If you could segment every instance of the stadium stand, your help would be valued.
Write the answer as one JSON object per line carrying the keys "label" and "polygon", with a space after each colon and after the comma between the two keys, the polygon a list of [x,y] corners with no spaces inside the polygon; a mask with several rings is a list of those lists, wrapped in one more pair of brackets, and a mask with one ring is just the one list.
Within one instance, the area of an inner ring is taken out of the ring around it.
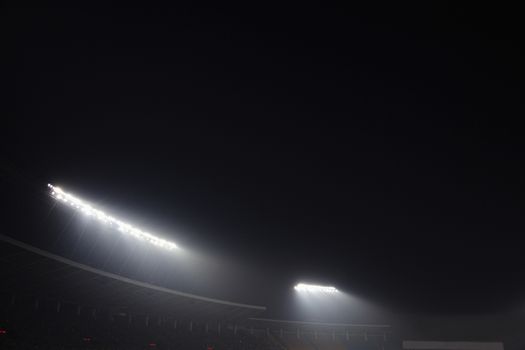
{"label": "stadium stand", "polygon": [[[0,234],[0,281],[0,349],[167,349],[190,350],[342,350],[351,348],[383,350],[389,330],[388,326],[340,324],[321,324],[256,318],[267,308],[190,294],[134,280],[90,267],[47,252]],[[378,338],[380,342],[370,341]]]}
{"label": "stadium stand", "polygon": [[382,349],[388,344],[391,337],[391,329],[390,325],[360,324],[322,323],[293,321],[258,318],[252,318],[247,321],[256,329],[266,329],[269,337],[282,350],[336,350],[359,349]]}

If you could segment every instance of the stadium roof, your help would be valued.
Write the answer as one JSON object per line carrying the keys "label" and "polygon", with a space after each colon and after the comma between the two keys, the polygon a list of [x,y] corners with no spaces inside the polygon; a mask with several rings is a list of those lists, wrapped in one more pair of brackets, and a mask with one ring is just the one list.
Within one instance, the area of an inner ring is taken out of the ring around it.
{"label": "stadium roof", "polygon": [[174,290],[131,279],[81,264],[21,242],[0,234],[0,261],[2,265],[0,272],[0,290],[7,292],[13,292],[52,298],[88,306],[127,307],[131,312],[140,313],[156,313],[166,315],[175,315],[180,319],[190,319],[197,320],[202,319],[231,320],[244,319],[255,316],[266,310],[263,306],[250,305],[200,296]]}

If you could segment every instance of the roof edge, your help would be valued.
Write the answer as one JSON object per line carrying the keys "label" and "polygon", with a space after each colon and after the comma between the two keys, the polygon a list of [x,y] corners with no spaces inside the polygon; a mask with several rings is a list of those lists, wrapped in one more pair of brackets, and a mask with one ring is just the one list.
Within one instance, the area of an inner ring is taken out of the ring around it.
{"label": "roof edge", "polygon": [[335,323],[313,322],[304,321],[282,320],[277,319],[257,318],[250,318],[247,320],[254,321],[265,322],[272,323],[291,324],[299,326],[301,325],[306,326],[314,326],[337,327],[347,327],[347,328],[351,327],[372,328],[391,328],[391,325],[381,324],[365,324],[343,323]]}
{"label": "roof edge", "polygon": [[50,259],[90,272],[126,283],[145,288],[191,299],[224,305],[238,307],[260,311],[266,311],[266,307],[262,306],[246,304],[212,298],[202,296],[183,292],[143,282],[108,272],[100,270],[84,264],[79,263],[22,242],[7,236],[0,234],[0,240],[44,257]]}

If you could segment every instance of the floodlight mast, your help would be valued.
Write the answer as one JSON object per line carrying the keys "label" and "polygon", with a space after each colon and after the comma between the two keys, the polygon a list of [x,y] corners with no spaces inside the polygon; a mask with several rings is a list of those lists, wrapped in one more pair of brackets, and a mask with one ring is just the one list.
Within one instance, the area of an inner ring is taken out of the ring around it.
{"label": "floodlight mast", "polygon": [[159,247],[169,250],[177,249],[178,247],[175,243],[165,240],[143,231],[135,227],[130,224],[113,217],[100,210],[95,208],[87,202],[80,199],[70,194],[65,192],[59,187],[48,184],[48,188],[50,189],[52,197],[61,202],[81,212],[90,217],[92,217],[124,233]]}
{"label": "floodlight mast", "polygon": [[313,284],[298,283],[294,288],[296,291],[301,292],[311,292],[332,293],[337,293],[339,292],[336,287],[331,286],[311,285]]}

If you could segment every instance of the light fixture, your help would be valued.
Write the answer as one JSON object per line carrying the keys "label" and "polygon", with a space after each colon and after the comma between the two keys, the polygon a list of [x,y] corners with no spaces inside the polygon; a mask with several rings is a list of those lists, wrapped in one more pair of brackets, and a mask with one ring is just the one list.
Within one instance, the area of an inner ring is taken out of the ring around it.
{"label": "light fixture", "polygon": [[50,189],[52,197],[59,201],[64,203],[90,217],[92,217],[118,230],[123,233],[165,249],[172,250],[178,248],[178,247],[175,243],[162,239],[120,220],[100,210],[95,208],[88,203],[70,194],[65,192],[59,187],[48,184],[48,188]]}
{"label": "light fixture", "polygon": [[337,288],[331,286],[311,285],[313,284],[298,283],[294,288],[296,291],[301,292],[311,292],[332,293],[336,293],[338,292]]}

